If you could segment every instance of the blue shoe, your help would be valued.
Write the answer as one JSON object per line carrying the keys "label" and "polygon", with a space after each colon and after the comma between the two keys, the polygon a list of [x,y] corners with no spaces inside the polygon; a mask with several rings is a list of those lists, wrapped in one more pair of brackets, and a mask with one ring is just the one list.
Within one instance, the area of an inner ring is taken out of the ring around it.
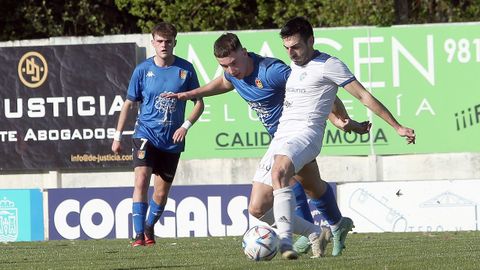
{"label": "blue shoe", "polygon": [[351,231],[354,226],[353,222],[350,218],[346,217],[342,217],[338,226],[336,230],[332,230],[333,238],[333,246],[332,255],[335,256],[339,256],[343,253],[342,252],[345,247],[345,241],[349,231]]}

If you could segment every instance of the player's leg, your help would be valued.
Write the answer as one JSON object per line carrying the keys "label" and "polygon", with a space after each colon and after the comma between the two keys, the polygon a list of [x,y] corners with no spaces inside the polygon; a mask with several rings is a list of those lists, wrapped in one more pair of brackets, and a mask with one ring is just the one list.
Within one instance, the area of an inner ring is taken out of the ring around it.
{"label": "player's leg", "polygon": [[[262,183],[254,181],[252,185],[251,196],[250,194],[249,212],[251,215],[264,222],[271,225],[274,221],[272,216],[268,215],[264,216],[269,213],[266,212],[271,209],[273,205],[273,190],[272,186]],[[293,178],[289,181],[292,188],[296,200],[295,214],[300,217],[312,223],[313,223],[313,217],[312,217],[305,192],[301,184]]]}
{"label": "player's leg", "polygon": [[[273,225],[275,221],[272,209],[273,199],[272,193],[273,189],[271,186],[261,182],[253,181],[252,190],[250,198],[249,213],[251,214],[260,220],[270,225]],[[298,215],[294,215],[293,220],[293,234],[301,235],[301,239],[305,239],[307,243],[314,242],[314,257],[323,256],[325,247],[322,249],[321,245],[322,241],[320,240],[324,234],[320,234],[321,228],[312,222],[307,221]],[[307,247],[310,247],[309,243]],[[305,194],[303,194],[304,198]]]}
{"label": "player's leg", "polygon": [[[311,223],[315,223],[312,216],[306,195],[302,185],[293,176],[290,180],[290,184],[292,187],[295,198],[296,203],[295,210],[295,214],[300,217]],[[310,250],[310,243],[309,238],[301,235],[293,245],[293,249],[298,253],[305,254]]]}
{"label": "player's leg", "polygon": [[342,216],[337,204],[333,191],[328,184],[328,183],[322,180],[321,179],[316,161],[312,161],[304,166],[298,173],[297,179],[301,182],[305,189],[306,193],[310,196],[311,200],[315,207],[319,210],[330,225],[333,225],[339,222]]}
{"label": "player's leg", "polygon": [[353,222],[349,217],[343,217],[338,207],[335,196],[332,189],[329,184],[321,179],[318,168],[317,163],[313,161],[304,166],[299,172],[298,180],[303,184],[307,193],[311,198],[312,203],[328,222],[331,227],[333,238],[333,248],[332,255],[335,256],[341,255],[342,251],[345,247],[345,241],[349,231],[354,227]]}
{"label": "player's leg", "polygon": [[148,206],[147,201],[147,195],[151,174],[151,168],[146,166],[137,166],[134,171],[135,173],[135,178],[134,189],[132,199],[133,200],[132,207],[132,219],[134,227],[135,235],[135,239],[131,246],[135,247],[145,245],[144,238],[144,226],[146,214]]}
{"label": "player's leg", "polygon": [[[297,258],[297,254],[293,249],[291,244],[292,228],[292,217],[295,205],[292,189],[288,185],[288,180],[292,177],[309,162],[314,159],[319,154],[320,150],[318,143],[318,134],[311,130],[306,130],[294,135],[284,136],[279,135],[274,138],[270,145],[269,150],[272,149],[270,155],[274,157],[271,173],[272,185],[274,189],[274,211],[275,219],[279,233],[281,251],[284,251],[282,255],[288,259],[293,258]],[[283,221],[283,225],[278,223]],[[313,250],[313,242],[312,244],[312,252]],[[288,255],[295,254],[292,256]]]}
{"label": "player's leg", "polygon": [[253,181],[248,210],[251,215],[264,222],[270,225],[274,224],[273,212],[269,210],[271,210],[273,206],[273,190],[272,186],[257,181]]}
{"label": "player's leg", "polygon": [[[271,143],[267,151],[260,162],[260,165],[256,171],[253,180],[273,187],[273,205],[274,221],[276,224],[280,241],[280,249],[283,257],[287,259],[295,259],[299,257],[292,248],[292,219],[294,208],[295,199],[291,188],[288,181],[291,176],[293,176],[293,168],[288,169],[288,164],[283,164],[285,159],[289,162],[288,158],[284,156],[274,163],[274,156],[273,154],[278,143],[274,139]],[[263,202],[260,200],[256,200],[257,196],[252,197],[256,203]],[[268,212],[262,216],[264,221]],[[263,185],[257,185],[252,188],[261,187]],[[290,161],[290,167],[294,167],[293,166]],[[250,208],[256,211],[261,208],[254,209]],[[255,215],[260,216],[258,212]]]}
{"label": "player's leg", "polygon": [[174,178],[180,157],[180,153],[168,153],[157,150],[154,159],[154,167],[152,171],[155,175],[154,180],[154,191],[149,204],[149,211],[145,226],[145,245],[151,245],[155,244],[154,226],[163,213],[166,204],[168,199],[168,195]]}
{"label": "player's leg", "polygon": [[160,175],[155,175],[154,180],[154,192],[151,199],[149,203],[149,207],[148,216],[145,225],[145,245],[155,245],[154,226],[161,216],[164,210],[168,197],[172,182],[168,182],[163,179]]}
{"label": "player's leg", "polygon": [[310,209],[305,191],[302,186],[300,182],[297,181],[295,177],[292,177],[290,181],[290,185],[294,194],[296,201],[295,214],[309,222],[314,223],[314,222]]}
{"label": "player's leg", "polygon": [[147,144],[145,139],[134,138],[132,141],[132,149],[135,179],[132,200],[132,218],[135,234],[135,240],[132,244],[133,247],[145,245],[144,238],[144,226],[146,214],[148,207],[147,201],[148,197],[148,190],[152,169],[148,161],[147,148]]}
{"label": "player's leg", "polygon": [[273,209],[275,220],[279,234],[280,244],[280,250],[284,259],[297,259],[298,257],[297,253],[293,250],[292,241],[294,211],[295,209],[295,199],[292,188],[289,184],[289,180],[295,173],[294,165],[288,156],[284,155],[275,155],[273,165],[271,171],[272,185],[274,190],[273,193],[274,196]]}

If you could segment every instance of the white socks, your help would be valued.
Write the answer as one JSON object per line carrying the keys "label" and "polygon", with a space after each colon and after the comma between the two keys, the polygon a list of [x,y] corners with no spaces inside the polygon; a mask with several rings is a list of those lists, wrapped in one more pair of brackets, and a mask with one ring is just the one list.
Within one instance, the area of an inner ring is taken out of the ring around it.
{"label": "white socks", "polygon": [[[303,236],[308,237],[313,233],[320,234],[321,230],[320,226],[315,225],[296,215],[293,215],[293,222],[292,224],[293,228],[292,230],[294,234],[301,235]],[[268,224],[273,227],[275,226],[275,221],[273,211],[273,209],[269,209],[263,216],[259,218],[259,220]]]}
{"label": "white socks", "polygon": [[273,209],[271,209],[267,211],[263,216],[259,218],[259,220],[268,224],[271,226],[274,226],[275,220],[274,218]]}
{"label": "white socks", "polygon": [[309,237],[313,234],[320,234],[321,230],[320,226],[318,226],[314,224],[309,222],[302,218],[295,215],[294,214],[293,221],[294,221],[293,228],[293,233],[304,236],[308,238]]}
{"label": "white socks", "polygon": [[294,211],[295,203],[295,198],[291,187],[286,187],[273,191],[274,199],[273,206],[273,210],[275,221],[278,231],[280,242],[280,247],[284,246],[291,250],[292,244],[292,228],[294,224],[294,220],[295,216]]}

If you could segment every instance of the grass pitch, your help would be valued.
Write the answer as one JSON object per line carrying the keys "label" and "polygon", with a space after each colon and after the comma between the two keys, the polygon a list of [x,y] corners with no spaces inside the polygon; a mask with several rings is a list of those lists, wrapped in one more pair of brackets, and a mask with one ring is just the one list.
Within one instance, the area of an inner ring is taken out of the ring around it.
{"label": "grass pitch", "polygon": [[[157,239],[157,245],[150,247],[131,248],[129,240],[71,240],[35,242],[0,243],[0,269],[273,269],[277,270],[282,269],[480,269],[480,232],[409,233],[350,234],[347,240],[347,248],[340,257],[329,256],[318,259],[311,259],[305,254],[295,261],[284,261],[278,255],[270,262],[255,262],[247,260],[241,249],[241,237],[226,237]],[[331,243],[327,254],[331,253]]]}

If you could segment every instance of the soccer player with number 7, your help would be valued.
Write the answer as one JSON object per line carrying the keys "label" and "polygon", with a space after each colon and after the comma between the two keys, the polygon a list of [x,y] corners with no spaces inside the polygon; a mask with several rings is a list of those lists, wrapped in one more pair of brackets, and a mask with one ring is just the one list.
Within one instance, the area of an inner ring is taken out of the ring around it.
{"label": "soccer player with number 7", "polygon": [[[199,85],[196,73],[192,64],[185,60],[174,55],[173,50],[176,44],[177,29],[170,23],[161,22],[152,29],[152,44],[155,50],[155,56],[147,59],[135,68],[128,88],[126,100],[121,110],[112,146],[112,151],[118,154],[121,150],[121,135],[128,115],[134,102],[140,102],[138,114],[132,141],[133,145],[132,149],[135,178],[133,196],[132,216],[136,237],[131,246],[135,247],[155,244],[154,225],[159,219],[163,212],[179,161],[180,155],[184,149],[186,132],[198,119],[203,112],[204,104],[202,99],[192,100],[195,104],[187,120],[184,121],[186,101],[161,97],[162,93],[176,93],[190,90],[198,87]],[[154,192],[149,203],[147,203],[149,183],[153,172],[154,176]],[[146,211],[150,209],[147,217]]]}

